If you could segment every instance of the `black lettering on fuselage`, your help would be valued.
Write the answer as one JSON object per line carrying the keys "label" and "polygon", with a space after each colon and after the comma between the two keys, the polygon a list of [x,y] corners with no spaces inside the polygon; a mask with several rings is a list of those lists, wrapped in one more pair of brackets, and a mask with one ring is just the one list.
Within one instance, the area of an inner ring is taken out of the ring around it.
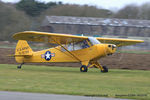
{"label": "black lettering on fuselage", "polygon": [[21,48],[19,48],[17,50],[17,52],[29,49],[29,46]]}

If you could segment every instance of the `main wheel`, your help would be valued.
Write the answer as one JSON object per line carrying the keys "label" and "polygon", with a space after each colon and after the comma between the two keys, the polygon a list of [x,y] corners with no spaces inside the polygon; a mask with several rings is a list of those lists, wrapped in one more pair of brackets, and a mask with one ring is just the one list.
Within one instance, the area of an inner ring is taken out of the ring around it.
{"label": "main wheel", "polygon": [[17,66],[18,69],[21,69],[21,66]]}
{"label": "main wheel", "polygon": [[100,71],[104,73],[108,72],[108,68],[105,66],[103,66],[103,69],[105,69]]}
{"label": "main wheel", "polygon": [[87,72],[88,70],[87,66],[83,65],[80,67],[80,71],[83,72]]}

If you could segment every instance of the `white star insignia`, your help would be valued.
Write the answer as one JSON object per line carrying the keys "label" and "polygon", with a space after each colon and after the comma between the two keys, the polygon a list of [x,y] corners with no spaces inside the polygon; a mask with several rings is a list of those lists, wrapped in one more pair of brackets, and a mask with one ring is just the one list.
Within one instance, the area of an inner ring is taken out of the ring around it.
{"label": "white star insignia", "polygon": [[46,56],[46,59],[50,59],[50,55],[51,55],[48,51],[45,56]]}

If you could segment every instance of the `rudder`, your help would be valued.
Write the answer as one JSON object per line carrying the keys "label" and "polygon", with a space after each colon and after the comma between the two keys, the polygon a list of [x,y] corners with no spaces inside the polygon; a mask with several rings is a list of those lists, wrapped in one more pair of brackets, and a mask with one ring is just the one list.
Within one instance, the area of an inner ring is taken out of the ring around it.
{"label": "rudder", "polygon": [[25,56],[26,57],[31,57],[33,54],[33,52],[31,48],[27,42],[26,40],[19,40],[16,46],[15,54],[15,58],[17,62],[22,63]]}

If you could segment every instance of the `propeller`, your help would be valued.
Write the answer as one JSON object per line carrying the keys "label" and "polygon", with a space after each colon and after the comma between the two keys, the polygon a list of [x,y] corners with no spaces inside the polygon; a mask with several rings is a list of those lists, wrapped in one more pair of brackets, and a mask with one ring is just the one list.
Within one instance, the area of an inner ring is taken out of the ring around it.
{"label": "propeller", "polygon": [[117,47],[117,49],[113,56],[116,57],[116,61],[120,61],[119,62],[123,59],[124,55],[125,54],[121,53],[122,49],[122,47]]}

